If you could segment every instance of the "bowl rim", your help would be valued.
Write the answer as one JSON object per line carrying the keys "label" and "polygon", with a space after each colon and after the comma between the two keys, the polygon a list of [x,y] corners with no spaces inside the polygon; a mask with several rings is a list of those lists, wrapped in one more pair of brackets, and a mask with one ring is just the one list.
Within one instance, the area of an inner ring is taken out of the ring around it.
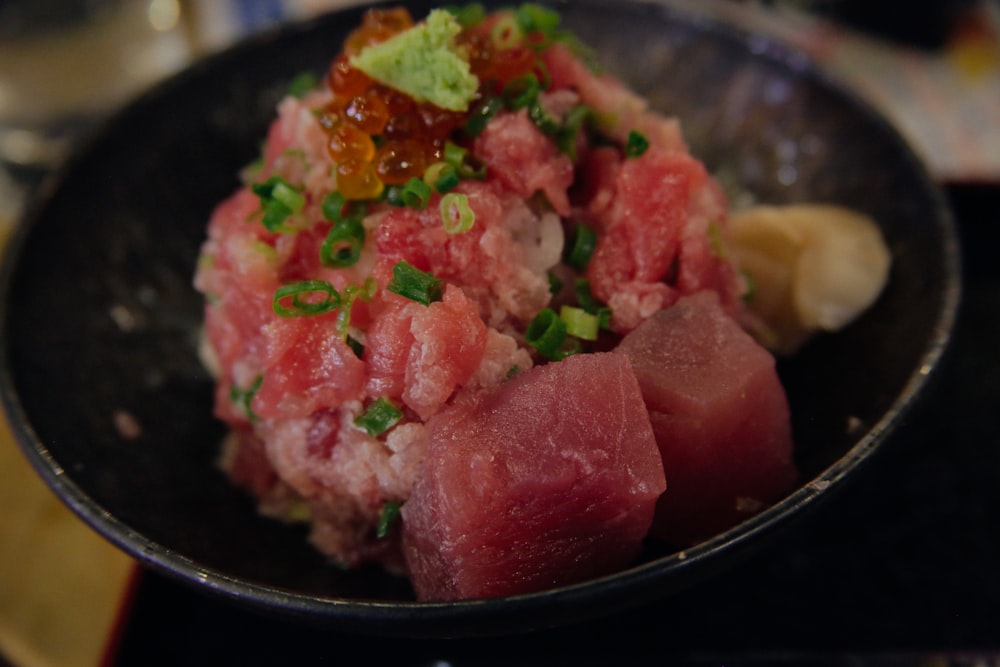
{"label": "bowl rim", "polygon": [[[336,622],[356,631],[416,636],[495,634],[492,625],[502,618],[501,630],[553,627],[568,620],[608,615],[662,597],[664,589],[685,587],[710,574],[723,551],[749,553],[762,535],[781,529],[845,485],[849,472],[871,457],[895,426],[904,420],[939,369],[951,338],[961,299],[961,262],[958,229],[944,195],[924,164],[894,125],[875,107],[804,54],[773,35],[759,34],[732,22],[726,12],[703,11],[696,3],[673,0],[629,0],[629,5],[659,8],[664,18],[683,21],[735,41],[757,56],[813,79],[855,107],[898,145],[899,151],[934,201],[933,219],[944,240],[941,249],[944,279],[941,304],[920,360],[884,413],[850,449],[810,481],[805,481],[783,499],[740,524],[697,545],[600,578],[545,591],[502,598],[437,602],[336,598],[309,594],[243,580],[201,565],[181,553],[148,538],[109,513],[79,487],[57,461],[28,420],[11,373],[8,299],[0,301],[0,400],[14,438],[37,473],[76,515],[103,537],[151,569],[196,588],[217,593],[228,600],[321,623]],[[0,270],[0,295],[8,295],[24,246],[62,182],[70,177],[92,146],[99,144],[131,109],[147,105],[224,64],[302,34],[314,32],[328,22],[371,5],[362,1],[304,20],[266,30],[196,62],[148,89],[102,122],[44,181],[5,245]],[[589,616],[581,611],[581,602],[598,602]],[[599,0],[576,0],[590,6],[604,4]]]}

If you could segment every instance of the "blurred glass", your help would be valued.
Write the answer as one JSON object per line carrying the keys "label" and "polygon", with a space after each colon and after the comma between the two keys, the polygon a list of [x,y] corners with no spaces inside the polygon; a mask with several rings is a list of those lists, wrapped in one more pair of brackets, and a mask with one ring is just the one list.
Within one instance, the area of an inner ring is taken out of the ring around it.
{"label": "blurred glass", "polygon": [[0,0],[0,167],[11,169],[47,169],[60,159],[79,134],[144,87],[187,64],[191,53],[180,0]]}

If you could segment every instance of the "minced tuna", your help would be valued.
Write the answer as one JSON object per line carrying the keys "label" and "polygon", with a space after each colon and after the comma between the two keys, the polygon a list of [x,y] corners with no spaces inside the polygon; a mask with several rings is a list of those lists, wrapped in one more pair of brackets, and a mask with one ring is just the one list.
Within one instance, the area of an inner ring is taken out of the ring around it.
{"label": "minced tuna", "polygon": [[[717,318],[739,319],[746,285],[726,253],[726,198],[701,163],[688,153],[676,120],[660,115],[619,82],[586,66],[553,12],[535,4],[488,15],[476,6],[437,11],[417,25],[405,9],[371,9],[332,61],[324,81],[281,102],[258,164],[244,172],[245,183],[212,214],[194,284],[206,296],[204,358],[217,378],[215,413],[231,427],[221,462],[232,480],[252,493],[268,516],[309,522],[314,546],[344,567],[374,560],[401,574],[413,573],[420,599],[506,595],[570,583],[625,567],[639,551],[659,510],[682,522],[684,509],[671,506],[672,470],[661,454],[685,443],[662,444],[643,399],[657,354],[637,355],[628,334],[687,295],[710,292]],[[385,70],[385,56],[425,45],[434,52],[407,54],[414,63],[447,63],[446,71],[423,73],[420,80],[463,83],[439,97],[430,83],[409,93],[399,90],[400,62]],[[737,436],[742,449],[776,446],[786,467],[779,484],[791,484],[787,409],[780,383],[757,382],[780,418],[759,446]],[[718,503],[701,499],[698,514],[714,532],[735,514],[703,516]],[[725,442],[713,442],[713,457],[725,458]],[[783,489],[770,485],[765,501],[777,499]],[[694,409],[690,414],[710,422],[714,416]],[[669,405],[656,403],[657,420]],[[707,406],[725,412],[725,400]]]}

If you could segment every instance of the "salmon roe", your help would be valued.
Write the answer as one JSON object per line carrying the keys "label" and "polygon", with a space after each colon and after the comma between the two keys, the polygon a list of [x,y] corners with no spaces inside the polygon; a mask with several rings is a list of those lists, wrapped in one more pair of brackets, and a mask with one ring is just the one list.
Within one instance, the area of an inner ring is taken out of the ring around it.
{"label": "salmon roe", "polygon": [[352,31],[345,42],[344,47],[345,52],[350,55],[355,55],[368,46],[382,42],[414,25],[409,11],[402,7],[395,8],[374,8],[366,11],[361,26]]}
{"label": "salmon roe", "polygon": [[411,178],[422,176],[427,166],[427,157],[431,150],[422,142],[415,139],[403,139],[386,143],[377,151],[376,162],[376,172],[383,183],[391,185],[400,185],[405,183]]}
{"label": "salmon roe", "polygon": [[[382,42],[414,25],[412,17],[405,8],[371,9],[365,13],[362,24],[349,35],[342,52],[334,58],[328,70],[326,84],[334,96],[333,100],[317,117],[328,136],[328,152],[337,165],[336,175],[339,192],[347,199],[370,199],[380,196],[386,186],[403,185],[412,178],[421,177],[428,166],[442,159],[445,142],[468,121],[468,113],[447,110],[428,103],[419,103],[406,94],[378,83],[349,63],[352,57],[368,46]],[[464,29],[455,40],[469,62],[471,72],[482,82],[477,101],[501,90],[506,83],[540,68],[538,53],[527,43],[516,43],[501,33],[499,42],[486,24]]]}

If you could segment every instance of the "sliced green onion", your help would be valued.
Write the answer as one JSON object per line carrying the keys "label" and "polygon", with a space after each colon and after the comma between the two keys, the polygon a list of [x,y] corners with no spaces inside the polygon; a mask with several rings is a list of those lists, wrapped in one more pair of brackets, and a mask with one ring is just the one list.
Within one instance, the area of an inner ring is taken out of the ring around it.
{"label": "sliced green onion", "polygon": [[567,337],[563,345],[559,350],[554,360],[560,360],[572,355],[582,352],[582,348],[581,339],[574,337]]}
{"label": "sliced green onion", "polygon": [[231,386],[229,396],[231,402],[239,406],[250,421],[255,423],[259,418],[253,411],[251,405],[254,397],[262,384],[263,379],[263,375],[258,375],[248,388],[244,390],[239,388],[235,384]]}
{"label": "sliced green onion", "polygon": [[515,364],[510,367],[505,375],[505,379],[509,380],[519,374],[521,370],[519,364]]}
{"label": "sliced green onion", "polygon": [[486,11],[482,4],[478,3],[473,3],[466,5],[451,5],[445,7],[456,19],[459,24],[464,28],[474,27],[482,23],[486,17]]}
{"label": "sliced green onion", "polygon": [[461,182],[456,168],[452,165],[446,162],[436,162],[428,167],[423,175],[423,179],[426,184],[432,187],[440,194],[444,194],[455,188]]}
{"label": "sliced green onion", "polygon": [[361,222],[353,218],[347,218],[341,220],[332,226],[320,249],[320,257],[322,265],[333,268],[343,268],[352,266],[358,262],[364,245],[365,237],[365,231]]}
{"label": "sliced green onion", "polygon": [[388,536],[390,529],[394,522],[398,519],[403,502],[399,500],[386,500],[383,504],[376,530],[376,539],[383,539]]}
{"label": "sliced green onion", "polygon": [[279,201],[270,201],[263,205],[263,216],[261,221],[265,228],[272,232],[286,231],[285,224],[288,219],[293,215],[293,211]]}
{"label": "sliced green onion", "polygon": [[627,157],[638,157],[644,154],[649,147],[649,142],[646,136],[635,130],[629,132],[626,144],[625,151]]}
{"label": "sliced green onion", "polygon": [[536,101],[528,106],[528,116],[540,131],[549,136],[553,136],[557,134],[560,129],[560,125],[548,112],[543,106],[540,101]]}
{"label": "sliced green onion", "polygon": [[471,111],[464,127],[464,130],[467,135],[474,138],[480,134],[493,117],[497,115],[504,107],[504,101],[498,96],[490,96]]}
{"label": "sliced green onion", "polygon": [[430,200],[432,193],[431,187],[419,178],[413,177],[402,188],[401,195],[404,205],[410,208],[418,210],[422,210],[426,208]]}
{"label": "sliced green onion", "polygon": [[[341,302],[340,308],[337,314],[336,326],[337,332],[341,339],[350,344],[351,339],[349,333],[352,310],[354,303],[359,298],[363,301],[370,301],[378,287],[373,278],[368,277],[363,285],[349,284],[342,289],[340,294]],[[356,354],[360,355],[356,349]]]}
{"label": "sliced green onion", "polygon": [[403,416],[401,411],[388,398],[381,397],[368,406],[364,413],[355,418],[354,423],[373,437],[377,437],[395,425]]}
{"label": "sliced green onion", "polygon": [[442,158],[445,162],[457,169],[461,167],[465,160],[469,150],[450,141],[446,141],[444,146]]}
{"label": "sliced green onion", "polygon": [[548,272],[549,290],[550,294],[554,296],[558,294],[562,291],[563,287],[563,282],[554,272]]}
{"label": "sliced green onion", "polygon": [[465,148],[451,142],[446,142],[443,152],[443,159],[445,163],[453,167],[457,172],[459,177],[464,178],[484,179],[486,175],[486,170],[485,165],[481,163]]}
{"label": "sliced green onion", "polygon": [[347,201],[345,197],[338,191],[333,191],[326,195],[321,203],[321,209],[324,216],[328,221],[337,222],[341,220],[343,216],[343,211]]}
{"label": "sliced green onion", "polygon": [[578,303],[582,308],[588,312],[593,313],[603,305],[593,296],[589,280],[579,276],[575,281],[574,288],[575,295]]}
{"label": "sliced green onion", "polygon": [[582,224],[577,224],[572,232],[571,241],[564,250],[564,262],[579,271],[585,270],[596,247],[597,239],[594,230]]}
{"label": "sliced green onion", "polygon": [[[316,316],[333,311],[340,305],[340,297],[333,285],[328,282],[320,280],[307,280],[286,285],[276,290],[273,301],[273,309],[275,313],[282,317]],[[315,298],[321,296],[321,301]]]}
{"label": "sliced green onion", "polygon": [[287,231],[285,224],[289,217],[301,210],[305,203],[305,196],[279,176],[272,176],[264,182],[253,184],[250,189],[260,199],[261,209],[263,213],[262,222],[266,229],[273,232]]}
{"label": "sliced green onion", "polygon": [[463,233],[469,231],[474,225],[476,218],[475,213],[469,205],[467,195],[459,193],[448,193],[442,197],[439,208],[444,230],[449,234]]}
{"label": "sliced green onion", "polygon": [[558,26],[561,18],[558,12],[534,3],[524,3],[516,10],[515,19],[521,30],[525,33],[540,32],[547,36],[551,36]]}
{"label": "sliced green onion", "polygon": [[557,147],[575,163],[577,159],[577,140],[580,131],[593,115],[593,109],[586,105],[581,104],[574,107],[566,114],[561,127],[556,134]]}
{"label": "sliced green onion", "polygon": [[587,312],[581,308],[565,305],[560,308],[560,319],[565,323],[567,334],[574,337],[589,341],[593,341],[597,340],[599,328],[599,320],[597,316]]}
{"label": "sliced green onion", "polygon": [[286,182],[277,177],[272,177],[280,179],[273,185],[271,197],[275,200],[280,202],[294,212],[300,211],[303,207],[305,203],[305,197],[298,191]]}
{"label": "sliced green onion", "polygon": [[496,49],[500,50],[512,48],[521,44],[523,38],[523,34],[515,16],[511,15],[501,15],[491,28],[490,37]]}
{"label": "sliced green onion", "polygon": [[403,260],[393,266],[393,277],[386,289],[391,292],[426,305],[442,299],[442,281],[431,274],[420,270]]}
{"label": "sliced green onion", "polygon": [[403,208],[406,204],[402,196],[402,186],[393,184],[385,187],[383,191],[383,196],[387,203],[395,207]]}
{"label": "sliced green onion", "polygon": [[363,289],[356,285],[350,284],[341,290],[341,305],[337,313],[336,324],[336,329],[339,337],[346,342],[348,341],[350,324],[354,301],[358,298],[359,292]]}
{"label": "sliced green onion", "polygon": [[326,195],[321,203],[321,208],[325,219],[332,222],[338,222],[346,218],[363,219],[367,214],[367,204],[363,201],[349,201],[337,190]]}
{"label": "sliced green onion", "polygon": [[541,355],[549,359],[555,359],[559,358],[561,348],[567,336],[567,326],[551,308],[545,308],[536,315],[529,325],[525,334],[525,341]]}
{"label": "sliced green onion", "polygon": [[532,105],[538,103],[538,97],[541,91],[541,86],[537,77],[534,73],[529,72],[508,82],[504,88],[502,95],[508,108],[515,110],[531,106]]}
{"label": "sliced green onion", "polygon": [[582,309],[598,318],[598,326],[602,329],[610,329],[612,310],[594,297],[592,293],[589,280],[585,278],[576,278],[574,289],[578,304]]}
{"label": "sliced green onion", "polygon": [[318,79],[314,73],[307,71],[299,74],[292,79],[289,85],[288,94],[297,98],[301,98],[318,86]]}

